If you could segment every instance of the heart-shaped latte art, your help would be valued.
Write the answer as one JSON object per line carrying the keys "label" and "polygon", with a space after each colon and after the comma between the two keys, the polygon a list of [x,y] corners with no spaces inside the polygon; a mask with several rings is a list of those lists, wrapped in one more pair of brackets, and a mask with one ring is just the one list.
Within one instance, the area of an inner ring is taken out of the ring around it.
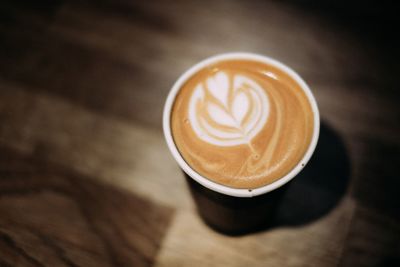
{"label": "heart-shaped latte art", "polygon": [[257,82],[243,75],[229,75],[223,71],[219,71],[202,83],[198,84],[191,97],[189,105],[189,120],[194,131],[200,139],[211,144],[219,146],[231,146],[243,144],[250,144],[251,140],[263,127],[267,121],[269,113],[269,99],[265,92]]}

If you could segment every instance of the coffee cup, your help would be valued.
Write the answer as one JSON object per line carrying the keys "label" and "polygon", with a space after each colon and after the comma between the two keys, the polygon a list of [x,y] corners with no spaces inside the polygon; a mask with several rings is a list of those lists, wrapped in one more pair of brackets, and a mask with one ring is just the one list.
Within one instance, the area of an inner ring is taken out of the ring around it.
{"label": "coffee cup", "polygon": [[196,64],[181,75],[173,86],[167,98],[163,115],[163,128],[166,141],[172,155],[184,172],[199,212],[207,224],[222,232],[229,233],[241,233],[257,229],[267,224],[287,185],[306,165],[313,153],[317,143],[319,132],[319,113],[316,101],[309,87],[297,73],[282,63],[269,57],[250,53],[235,52],[213,56]]}

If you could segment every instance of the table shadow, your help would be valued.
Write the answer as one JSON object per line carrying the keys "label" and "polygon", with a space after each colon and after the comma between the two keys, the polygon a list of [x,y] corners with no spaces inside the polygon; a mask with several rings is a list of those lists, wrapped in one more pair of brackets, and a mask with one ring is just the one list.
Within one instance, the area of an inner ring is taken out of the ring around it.
{"label": "table shadow", "polygon": [[350,162],[344,142],[338,133],[331,127],[326,122],[322,121],[321,123],[319,140],[315,151],[309,162],[303,170],[292,180],[283,194],[282,198],[274,214],[273,219],[268,227],[270,228],[282,226],[295,226],[305,224],[315,220],[326,214],[334,208],[346,192],[350,174]]}

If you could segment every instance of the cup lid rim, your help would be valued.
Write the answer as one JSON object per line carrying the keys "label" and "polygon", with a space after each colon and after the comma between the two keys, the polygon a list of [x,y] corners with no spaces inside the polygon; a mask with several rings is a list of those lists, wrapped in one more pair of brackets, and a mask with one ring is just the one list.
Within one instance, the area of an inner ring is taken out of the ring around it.
{"label": "cup lid rim", "polygon": [[[204,186],[214,191],[227,195],[238,197],[254,197],[274,190],[282,186],[291,180],[304,168],[314,152],[319,137],[320,119],[317,103],[311,90],[303,79],[292,69],[286,65],[270,57],[253,53],[243,52],[232,52],[228,53],[218,54],[207,58],[197,63],[184,72],[176,81],[172,87],[167,97],[163,112],[163,128],[164,134],[168,147],[178,164],[190,177]],[[314,116],[314,126],[312,138],[309,146],[302,158],[286,175],[273,182],[257,188],[235,188],[226,186],[210,180],[196,172],[193,168],[188,165],[178,150],[172,136],[170,124],[170,114],[176,97],[182,85],[194,74],[206,66],[224,60],[235,60],[253,60],[268,64],[281,69],[297,82],[305,93],[310,103]]]}

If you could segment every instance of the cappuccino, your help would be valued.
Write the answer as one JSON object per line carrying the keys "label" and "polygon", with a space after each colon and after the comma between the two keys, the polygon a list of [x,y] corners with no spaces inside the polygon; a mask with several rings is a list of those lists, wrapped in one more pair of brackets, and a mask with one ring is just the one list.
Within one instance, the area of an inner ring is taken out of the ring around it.
{"label": "cappuccino", "polygon": [[171,111],[170,124],[173,140],[180,154],[186,163],[195,171],[202,176],[216,183],[233,188],[253,189],[272,183],[288,174],[302,159],[310,146],[313,137],[314,127],[314,113],[308,97],[300,85],[288,74],[280,68],[260,61],[248,59],[227,59],[209,64],[190,76],[181,87],[175,98]]}

